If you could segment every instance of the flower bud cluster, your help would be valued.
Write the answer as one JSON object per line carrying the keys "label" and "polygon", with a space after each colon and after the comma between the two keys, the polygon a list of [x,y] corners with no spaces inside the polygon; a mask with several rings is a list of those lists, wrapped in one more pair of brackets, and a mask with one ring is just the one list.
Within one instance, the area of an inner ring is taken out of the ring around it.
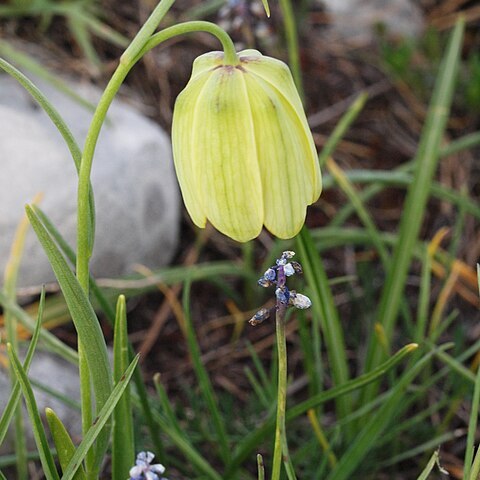
{"label": "flower bud cluster", "polygon": [[[277,301],[276,309],[278,310],[282,305],[284,307],[293,306],[300,309],[308,309],[311,305],[311,300],[306,296],[293,290],[289,290],[286,284],[286,278],[296,273],[300,274],[303,273],[301,265],[297,262],[289,260],[296,254],[292,251],[284,251],[279,259],[276,260],[276,264],[266,270],[262,277],[258,280],[258,284],[265,288],[272,286],[276,286],[275,294]],[[250,319],[249,323],[254,326],[258,325],[270,317],[270,309],[262,308]]]}

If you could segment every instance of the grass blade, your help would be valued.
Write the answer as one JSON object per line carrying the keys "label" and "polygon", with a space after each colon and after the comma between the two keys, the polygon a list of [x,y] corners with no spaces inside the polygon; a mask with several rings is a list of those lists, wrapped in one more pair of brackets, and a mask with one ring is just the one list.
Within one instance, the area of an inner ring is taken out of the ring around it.
{"label": "grass blade", "polygon": [[425,468],[419,476],[417,480],[427,480],[427,479],[434,467],[438,462],[439,456],[438,451],[435,451],[432,455],[430,459]]}
{"label": "grass blade", "polygon": [[376,441],[398,414],[399,407],[405,395],[405,390],[426,365],[429,363],[434,352],[429,352],[414,365],[401,377],[397,381],[386,401],[380,407],[360,431],[338,462],[337,466],[332,471],[327,478],[327,480],[345,480],[349,479],[371,449],[375,447]]}
{"label": "grass blade", "polygon": [[196,337],[190,313],[190,287],[191,283],[187,281],[184,287],[183,298],[183,307],[185,320],[186,338],[193,366],[203,395],[213,421],[213,425],[216,431],[220,454],[226,465],[230,461],[230,455],[229,444],[224,422],[221,416],[213,388],[207,371],[201,360],[201,352]]}
{"label": "grass blade", "polygon": [[[419,348],[417,344],[409,344],[404,347],[382,364],[372,371],[364,374],[343,384],[320,393],[299,404],[288,409],[286,415],[286,421],[289,422],[324,403],[328,401],[357,390],[382,377],[401,361],[404,357]],[[224,477],[228,478],[245,459],[249,457],[266,435],[270,434],[274,431],[275,425],[275,413],[273,410],[268,419],[256,430],[244,438],[237,446],[234,451],[232,461]]]}
{"label": "grass blade", "polygon": [[368,98],[368,94],[364,93],[358,96],[358,97],[343,115],[333,130],[319,155],[319,161],[320,167],[324,166],[327,160],[333,153],[337,145],[344,136],[350,126],[356,119],[363,108]]}
{"label": "grass blade", "polygon": [[[4,279],[4,292],[12,301],[16,301],[16,289],[18,274],[24,248],[25,240],[29,225],[28,220],[24,214],[16,230],[9,257],[5,268]],[[17,406],[15,413],[15,426],[13,430],[16,460],[16,468],[18,480],[27,480],[27,451],[24,427],[23,412],[21,406]],[[16,352],[18,349],[17,320],[11,311],[6,310],[4,317],[4,324],[6,328],[8,342],[11,344]],[[15,382],[15,376],[12,372],[11,377],[11,386],[14,387]]]}
{"label": "grass blade", "polygon": [[[346,356],[346,350],[343,332],[338,314],[325,270],[308,229],[304,227],[298,236],[296,243],[306,279],[311,289],[312,308],[314,313],[312,321],[315,329],[321,328],[323,332],[328,356],[331,366],[334,385],[338,386],[348,381],[349,377]],[[349,414],[352,406],[349,397],[339,397],[336,401],[339,419]],[[315,358],[315,362],[322,362],[321,358]]]}
{"label": "grass blade", "polygon": [[[139,398],[140,406],[143,412],[156,452],[161,455],[164,451],[158,431],[154,421],[144,382],[140,372],[137,368],[134,372],[133,379]],[[76,262],[76,256],[73,250],[53,224],[48,217],[40,208],[36,207],[35,211],[46,229],[58,245],[64,255],[65,255],[73,266]],[[106,297],[91,275],[90,277],[90,286],[93,294],[97,300],[100,307],[112,326],[115,322],[115,312],[111,305],[113,301]],[[135,353],[129,341],[129,356],[130,362],[135,357]]]}
{"label": "grass blade", "polygon": [[54,460],[49,448],[48,443],[34,395],[26,373],[21,364],[15,352],[9,343],[7,347],[9,359],[19,383],[24,397],[28,413],[31,421],[34,437],[39,454],[44,473],[48,480],[60,480],[56,469]]}
{"label": "grass blade", "polygon": [[[78,364],[78,356],[76,351],[62,342],[55,336],[48,331],[41,328],[40,333],[40,338],[45,346],[47,346],[50,351],[57,354],[74,365]],[[24,310],[15,302],[9,299],[4,293],[0,291],[0,305],[6,310],[11,312],[22,325],[30,332],[34,332],[36,325],[35,323],[28,313]]]}
{"label": "grass blade", "polygon": [[[75,452],[75,447],[66,429],[61,421],[52,409],[46,408],[46,414],[47,420],[57,453],[57,454],[62,471],[66,469]],[[73,478],[73,480],[87,480],[83,467],[84,466],[80,466]]]}
{"label": "grass blade", "polygon": [[69,463],[61,480],[72,480],[74,476],[92,445],[105,427],[110,417],[118,402],[124,393],[128,385],[134,370],[138,362],[139,356],[137,355],[122,376],[113,389],[110,396],[104,404],[98,415],[94,421],[91,427],[85,435],[81,443],[76,450]]}
{"label": "grass blade", "polygon": [[[131,467],[135,462],[134,436],[133,433],[133,419],[130,395],[130,387],[127,386],[123,395],[120,399],[113,413],[112,467],[112,472],[113,478],[126,478]],[[117,304],[117,309],[114,333],[114,383],[119,382],[129,363],[126,305],[125,296],[119,296]]]}
{"label": "grass blade", "polygon": [[[480,367],[478,367],[474,387],[474,391],[471,409],[468,429],[467,440],[464,464],[464,479],[469,479],[473,461],[475,443],[475,439],[477,427],[480,403]],[[480,291],[480,267],[477,263],[477,277],[479,284],[479,293]]]}
{"label": "grass blade", "polygon": [[[9,426],[20,398],[21,392],[20,384],[17,381],[13,387],[8,401],[3,411],[0,421],[0,445],[3,443]],[[39,305],[37,322],[28,348],[23,367],[26,373],[29,370],[38,340],[40,336],[45,300],[45,293],[42,289]]]}
{"label": "grass blade", "polygon": [[[102,409],[112,390],[112,378],[105,341],[100,325],[92,306],[75,276],[51,236],[45,228],[36,213],[31,207],[27,206],[26,211],[33,228],[48,257],[63,294],[79,337],[79,341],[84,349],[85,359],[90,373],[94,391],[97,411]],[[109,436],[108,428],[103,432],[98,441],[96,455],[98,465],[102,458],[107,447]]]}
{"label": "grass blade", "polygon": [[[415,161],[416,167],[413,182],[408,190],[407,196],[399,228],[399,239],[394,252],[391,268],[388,273],[381,297],[376,320],[383,325],[387,339],[391,339],[398,314],[405,283],[413,252],[423,218],[433,176],[438,162],[440,147],[447,121],[453,93],[461,50],[464,27],[464,22],[459,20],[452,34],[438,77]],[[382,359],[383,354],[381,346],[373,336],[368,348],[365,367],[366,371],[375,367]],[[372,384],[364,392],[362,402],[367,403],[374,398],[378,389],[378,384]]]}
{"label": "grass blade", "polygon": [[[478,447],[477,450],[472,467],[470,471],[470,476],[468,480],[478,480],[480,473],[480,447]],[[467,476],[463,479],[467,480]]]}

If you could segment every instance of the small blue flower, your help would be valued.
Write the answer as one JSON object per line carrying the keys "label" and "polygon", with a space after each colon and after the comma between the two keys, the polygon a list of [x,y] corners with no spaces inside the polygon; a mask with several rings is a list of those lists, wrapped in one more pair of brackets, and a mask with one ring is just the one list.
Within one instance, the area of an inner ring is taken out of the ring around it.
{"label": "small blue flower", "polygon": [[[308,297],[293,290],[290,291],[286,285],[287,278],[295,274],[303,274],[301,266],[297,261],[288,261],[295,256],[295,252],[291,251],[283,251],[281,257],[276,260],[276,264],[266,270],[262,277],[258,280],[258,284],[263,287],[269,287],[276,284],[275,294],[277,299],[276,310],[285,307],[295,307],[299,309],[306,309],[310,307],[312,303]],[[256,313],[248,322],[253,326],[258,325],[268,318],[275,309],[270,310],[263,308]]]}
{"label": "small blue flower", "polygon": [[249,321],[249,323],[253,326],[257,326],[270,317],[270,309],[264,308],[263,308],[258,311],[255,314]]}
{"label": "small blue flower", "polygon": [[295,274],[295,270],[293,265],[291,264],[293,263],[287,263],[284,267],[284,272],[286,276],[290,276],[294,274]]}
{"label": "small blue flower", "polygon": [[285,286],[276,289],[275,293],[277,298],[280,303],[287,305],[289,304],[290,294],[290,293],[289,289]]}
{"label": "small blue flower", "polygon": [[298,293],[293,290],[290,293],[289,304],[294,306],[299,309],[306,309],[311,307],[311,300],[305,295]]}
{"label": "small blue flower", "polygon": [[264,274],[264,278],[270,281],[274,281],[276,277],[276,273],[274,269],[272,268],[270,268],[266,270]]}
{"label": "small blue flower", "polygon": [[161,464],[151,464],[155,455],[151,452],[147,451],[148,452],[141,452],[137,455],[136,462],[136,466],[132,467],[129,472],[129,480],[168,480],[159,476],[165,472],[165,467]]}

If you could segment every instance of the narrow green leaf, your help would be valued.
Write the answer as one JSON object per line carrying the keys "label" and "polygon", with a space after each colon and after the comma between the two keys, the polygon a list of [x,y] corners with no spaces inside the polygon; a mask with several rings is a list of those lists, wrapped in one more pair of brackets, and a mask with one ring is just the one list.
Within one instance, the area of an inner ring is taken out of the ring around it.
{"label": "narrow green leaf", "polygon": [[382,241],[377,228],[373,219],[367,210],[358,192],[345,174],[332,159],[328,159],[326,163],[327,167],[340,188],[348,198],[362,223],[365,227],[382,261],[382,263],[386,271],[388,271],[390,264],[390,260],[389,253]]}
{"label": "narrow green leaf", "polygon": [[265,472],[263,458],[261,454],[257,454],[257,460],[258,476],[258,480],[265,480]]}
{"label": "narrow green leaf", "polygon": [[[3,56],[8,58],[20,67],[30,71],[35,75],[43,79],[52,85],[58,90],[68,96],[88,110],[93,111],[95,107],[93,104],[87,101],[79,95],[67,84],[59,78],[59,76],[51,73],[40,63],[33,59],[32,56],[26,54],[18,49],[14,48],[6,41],[0,39],[0,54]],[[2,64],[0,68],[4,68]],[[25,87],[21,81],[20,83]]]}
{"label": "narrow green leaf", "polygon": [[[135,462],[134,434],[133,433],[133,415],[130,396],[130,388],[128,384],[124,393],[118,402],[113,413],[112,463],[112,472],[113,478],[127,478],[129,470]],[[122,294],[118,299],[116,313],[116,317],[114,331],[114,345],[113,349],[114,353],[114,384],[118,383],[127,367],[129,362],[128,338],[127,327],[126,304],[125,298]]]}
{"label": "narrow green leaf", "polygon": [[[467,440],[464,464],[464,480],[469,478],[471,469],[473,465],[474,450],[480,404],[480,368],[477,368],[477,372],[475,380],[473,397],[472,402],[468,429]],[[479,291],[480,293],[480,267],[477,263],[477,279]]]}
{"label": "narrow green leaf", "polygon": [[[112,390],[112,378],[105,341],[100,325],[92,306],[75,276],[72,272],[53,239],[42,223],[35,211],[28,205],[26,211],[34,230],[48,257],[63,294],[85,353],[85,359],[88,365],[95,394],[97,412],[102,409]],[[109,429],[105,428],[97,443],[97,462],[102,458],[108,444]]]}
{"label": "narrow green leaf", "polygon": [[[134,370],[133,378],[139,398],[139,402],[145,418],[155,450],[161,457],[164,451],[160,436],[152,415],[151,407],[149,402],[145,385],[139,369]],[[76,256],[73,250],[53,224],[45,213],[39,208],[35,206],[35,211],[46,229],[58,245],[62,252],[73,265],[76,263]],[[112,326],[115,322],[115,312],[111,305],[114,300],[106,297],[91,275],[90,277],[90,286],[93,294],[98,302],[100,307]],[[129,359],[133,360],[135,353],[129,341]]]}
{"label": "narrow green leaf", "polygon": [[161,410],[164,416],[168,421],[172,427],[176,430],[179,435],[185,435],[178,421],[169,399],[166,391],[161,381],[161,375],[158,373],[156,373],[153,378],[156,391],[160,402]]}
{"label": "narrow green leaf", "polygon": [[[426,204],[429,194],[433,176],[438,163],[441,143],[446,126],[454,89],[455,81],[459,63],[464,29],[464,21],[460,19],[453,32],[440,69],[415,161],[415,167],[414,180],[408,191],[399,228],[399,239],[393,254],[392,266],[388,273],[382,293],[377,313],[377,321],[383,326],[387,339],[391,339],[397,318],[409,267],[424,215]],[[383,352],[381,346],[373,336],[368,348],[365,370],[367,371],[375,367],[382,360]],[[367,403],[374,398],[378,389],[378,384],[371,384],[364,392],[362,402]]]}
{"label": "narrow green leaf", "polygon": [[[2,413],[0,420],[0,445],[2,444],[5,438],[7,431],[20,398],[21,392],[21,388],[18,380],[13,387],[8,401]],[[40,336],[45,300],[45,292],[43,288],[42,291],[39,303],[38,316],[34,331],[28,348],[23,367],[26,373],[29,370],[36,347]]]}
{"label": "narrow green leaf", "polygon": [[270,17],[271,14],[270,9],[268,2],[268,0],[262,0],[263,5],[266,13],[267,17]]}
{"label": "narrow green leaf", "polygon": [[[302,72],[301,71],[299,46],[296,20],[292,5],[291,0],[279,0],[279,3],[282,14],[289,61],[289,65],[291,69],[294,81],[301,98],[303,98]],[[262,0],[265,6],[266,0]],[[269,16],[269,11],[266,12]]]}
{"label": "narrow green leaf", "polygon": [[67,15],[67,21],[71,32],[75,40],[80,47],[83,53],[93,68],[97,71],[101,67],[101,62],[93,46],[91,36],[87,29],[87,24],[83,20],[83,18],[78,16],[74,10]]}
{"label": "narrow green leaf", "polygon": [[1,471],[0,472],[0,480],[7,480],[7,479]]}
{"label": "narrow green leaf", "polygon": [[[48,408],[46,410],[46,417],[55,446],[62,471],[64,471],[69,463],[75,452],[75,447],[66,429],[61,421],[52,409]],[[83,467],[84,466],[80,466],[73,478],[73,480],[87,480]]]}
{"label": "narrow green leaf", "polygon": [[425,468],[419,476],[417,480],[427,480],[428,477],[432,471],[434,467],[438,461],[438,451],[435,451],[430,458],[430,459]]}
{"label": "narrow green leaf", "polygon": [[203,456],[198,452],[187,437],[183,433],[179,433],[176,428],[171,426],[157,411],[153,410],[152,413],[156,423],[163,433],[168,436],[177,449],[182,452],[191,464],[196,468],[198,472],[202,472],[204,474],[206,479],[213,480],[221,480],[229,477],[227,475],[223,476],[219,475]]}
{"label": "narrow green leaf", "polygon": [[[25,240],[29,226],[28,218],[24,215],[19,223],[14,236],[4,273],[4,280],[3,291],[12,301],[16,301],[16,290],[18,274],[24,249]],[[14,416],[14,427],[12,431],[14,438],[14,447],[16,458],[16,466],[17,480],[27,480],[28,476],[27,453],[26,437],[25,433],[23,413],[22,407],[17,405]],[[4,315],[4,325],[6,329],[7,336],[7,340],[15,350],[18,350],[18,323],[15,317],[11,312],[7,310]],[[11,373],[10,378],[12,389],[16,382],[14,374]]]}
{"label": "narrow green leaf", "polygon": [[[304,226],[296,240],[298,253],[310,291],[312,303],[314,328],[322,328],[326,348],[332,372],[333,382],[336,387],[349,381],[349,376],[346,357],[346,350],[343,332],[340,322],[339,316],[329,284],[325,269],[308,229]],[[339,418],[343,418],[351,412],[352,402],[348,397],[340,397],[335,400]],[[321,358],[316,358],[315,362],[321,362]]]}
{"label": "narrow green leaf", "polygon": [[[478,480],[480,473],[480,447],[478,447],[475,456],[474,461],[472,467],[470,471],[470,476],[468,480]],[[465,480],[467,480],[466,477],[465,478],[464,476]]]}
{"label": "narrow green leaf", "polygon": [[364,93],[361,93],[342,116],[336,125],[322,149],[319,156],[319,163],[321,167],[323,167],[328,158],[332,155],[336,147],[345,135],[348,129],[358,116],[365,104],[368,98],[368,94]]}
{"label": "narrow green leaf", "polygon": [[56,469],[54,460],[49,448],[48,443],[34,395],[26,373],[21,364],[15,352],[8,343],[7,349],[10,362],[19,382],[22,391],[29,416],[31,421],[34,437],[39,454],[44,473],[48,480],[59,480],[58,473]]}
{"label": "narrow green leaf", "polygon": [[[40,338],[44,345],[48,347],[49,350],[57,354],[66,360],[73,364],[78,364],[78,356],[76,351],[62,342],[55,336],[48,331],[41,328],[40,333]],[[10,311],[28,331],[33,332],[37,326],[28,313],[24,310],[15,302],[9,299],[4,293],[0,291],[0,305],[6,310]]]}
{"label": "narrow green leaf", "polygon": [[62,476],[62,480],[72,480],[74,476],[81,464],[87,453],[106,425],[112,413],[127,387],[138,362],[139,357],[138,354],[130,364],[125,372],[112,390],[111,394],[103,406],[91,427],[85,435],[81,443],[76,450]]}
{"label": "narrow green leaf", "polygon": [[190,288],[191,282],[187,281],[184,287],[183,294],[183,307],[185,319],[186,334],[186,338],[193,365],[199,384],[201,390],[213,421],[213,425],[217,435],[217,441],[220,454],[226,465],[229,462],[231,454],[229,448],[229,444],[224,422],[221,416],[216,397],[207,371],[201,360],[201,354],[195,333],[190,313]]}
{"label": "narrow green leaf", "polygon": [[431,359],[435,352],[429,352],[401,376],[397,381],[386,401],[378,408],[363,427],[340,459],[337,465],[331,472],[326,480],[346,480],[350,478],[368,453],[376,444],[377,440],[394,419],[398,419],[398,413],[399,407],[404,400],[405,390]]}
{"label": "narrow green leaf", "polygon": [[[311,397],[305,401],[288,409],[286,416],[286,422],[291,421],[301,415],[305,414],[308,410],[316,408],[320,405],[330,400],[338,398],[377,380],[382,377],[395,366],[408,354],[416,350],[419,346],[415,344],[409,344],[404,347],[382,364],[375,369],[352,380]],[[266,435],[273,432],[275,425],[275,413],[274,410],[263,424],[237,444],[233,456],[232,461],[225,474],[225,478],[229,478],[242,462],[249,457]]]}

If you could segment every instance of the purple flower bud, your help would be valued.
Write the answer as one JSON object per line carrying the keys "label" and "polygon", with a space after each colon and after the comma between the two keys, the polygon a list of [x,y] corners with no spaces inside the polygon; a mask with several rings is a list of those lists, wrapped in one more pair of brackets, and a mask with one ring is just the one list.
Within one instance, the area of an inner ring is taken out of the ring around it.
{"label": "purple flower bud", "polygon": [[249,321],[249,323],[253,326],[257,326],[270,317],[270,309],[264,308],[263,308],[258,311],[255,314]]}
{"label": "purple flower bud", "polygon": [[289,303],[290,293],[287,287],[283,286],[276,289],[276,296],[279,302],[283,304],[288,305]]}
{"label": "purple flower bud", "polygon": [[264,277],[261,277],[258,281],[257,283],[261,286],[265,288],[269,287],[274,284],[269,280]]}
{"label": "purple flower bud", "polygon": [[276,271],[272,268],[270,268],[266,270],[263,277],[268,280],[273,282],[276,278]]}

